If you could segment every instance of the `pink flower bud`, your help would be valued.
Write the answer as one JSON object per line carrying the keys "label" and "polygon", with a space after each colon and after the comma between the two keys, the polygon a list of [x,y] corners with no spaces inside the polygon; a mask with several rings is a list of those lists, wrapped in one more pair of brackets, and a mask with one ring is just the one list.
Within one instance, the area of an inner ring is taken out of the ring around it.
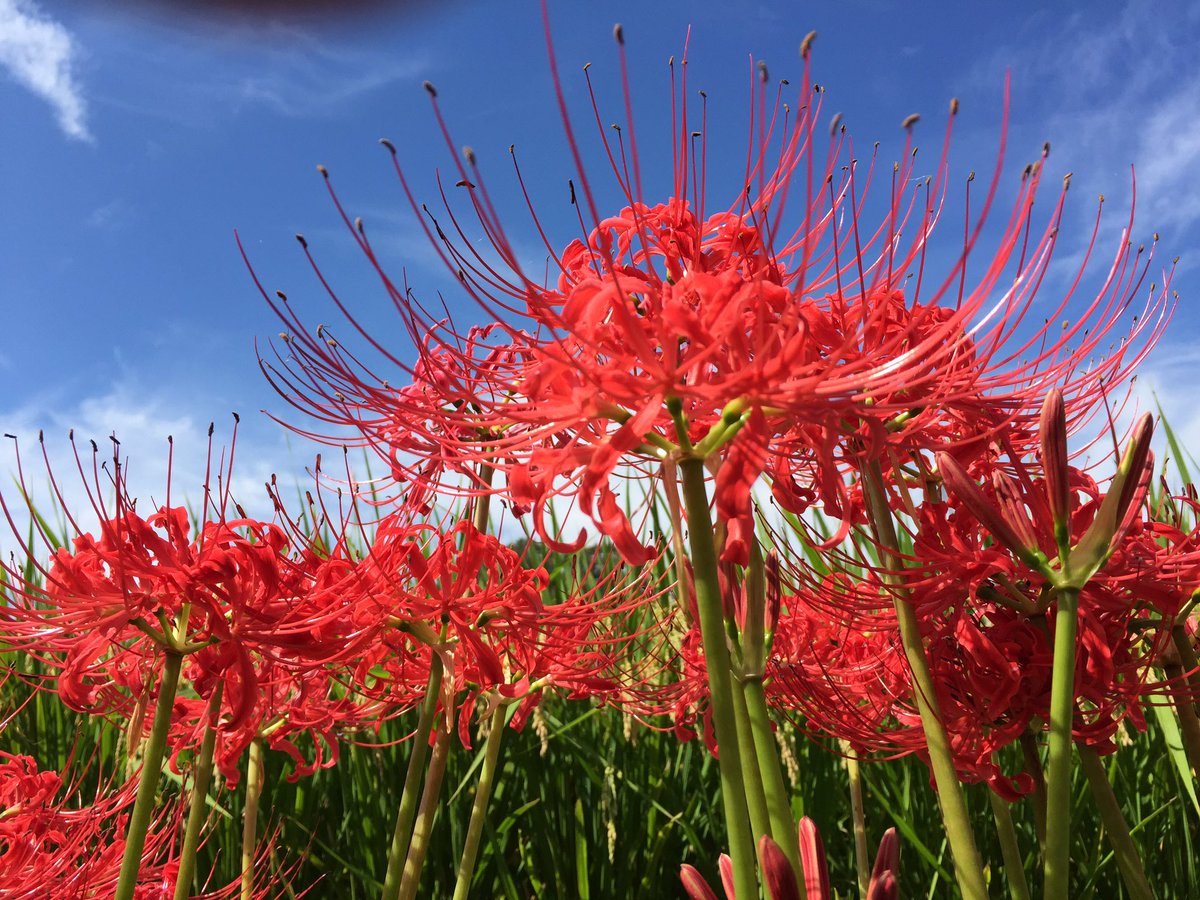
{"label": "pink flower bud", "polygon": [[946,452],[939,452],[936,457],[939,472],[947,488],[959,499],[990,533],[995,539],[1032,567],[1040,569],[1044,562],[1036,552],[1036,547],[1030,545],[954,459]]}
{"label": "pink flower bud", "polygon": [[825,851],[820,834],[814,821],[807,816],[800,820],[798,829],[800,858],[803,870],[807,900],[828,900],[832,897],[829,880]]}
{"label": "pink flower bud", "polygon": [[898,896],[898,887],[894,873],[898,872],[899,864],[900,843],[895,827],[888,829],[882,836],[872,871],[866,900],[895,900]]}
{"label": "pink flower bud", "polygon": [[1079,589],[1103,566],[1135,518],[1148,488],[1152,461],[1150,450],[1153,422],[1148,413],[1139,418],[1116,473],[1091,525],[1071,553],[1069,561],[1069,577],[1071,585]]}
{"label": "pink flower bud", "polygon": [[680,878],[687,896],[693,900],[720,900],[715,893],[696,869],[688,864],[681,865]]}
{"label": "pink flower bud", "polygon": [[760,838],[758,847],[764,883],[767,889],[767,896],[772,900],[801,900],[796,876],[786,855],[776,842],[769,835],[764,835]]}
{"label": "pink flower bud", "polygon": [[1056,388],[1048,394],[1042,408],[1040,421],[1041,459],[1045,475],[1049,504],[1055,529],[1056,536],[1063,535],[1059,540],[1061,546],[1066,543],[1069,532],[1071,497],[1069,482],[1066,418],[1062,392]]}

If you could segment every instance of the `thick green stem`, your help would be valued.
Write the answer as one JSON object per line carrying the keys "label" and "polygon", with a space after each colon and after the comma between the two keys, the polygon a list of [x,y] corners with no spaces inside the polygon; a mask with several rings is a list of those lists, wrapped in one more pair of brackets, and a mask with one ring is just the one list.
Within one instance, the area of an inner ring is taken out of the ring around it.
{"label": "thick green stem", "polygon": [[1037,737],[1032,731],[1026,730],[1021,736],[1019,740],[1022,751],[1025,771],[1034,781],[1034,791],[1030,798],[1033,808],[1036,834],[1038,838],[1040,852],[1044,854],[1046,837],[1046,786]]}
{"label": "thick green stem", "polygon": [[[915,610],[901,594],[902,578],[884,571],[883,577],[891,586],[901,639],[913,679],[914,697],[921,719],[943,821],[955,867],[956,879],[965,900],[988,900],[987,886],[963,794],[926,657],[918,619]],[[884,563],[898,570],[903,563],[878,461],[871,460],[864,465],[862,474],[868,517],[877,541],[884,553]]]}
{"label": "thick green stem", "polygon": [[441,786],[449,754],[451,731],[439,728],[431,757],[421,801],[404,867],[400,891],[400,900],[415,900],[419,886],[421,872],[428,849],[430,836],[439,801]]}
{"label": "thick green stem", "polygon": [[855,844],[855,858],[860,900],[866,900],[870,882],[871,867],[867,837],[861,773],[858,758],[854,755],[856,751],[848,742],[843,742],[844,757],[850,786],[852,820]]}
{"label": "thick green stem", "polygon": [[[489,522],[490,502],[491,496],[488,492],[475,495],[472,512],[472,523],[478,532],[487,532]],[[483,486],[490,486],[495,470],[490,464],[485,462],[480,464],[479,479]]]}
{"label": "thick green stem", "polygon": [[[1184,698],[1175,704],[1185,756],[1192,770],[1193,778],[1200,783],[1200,719],[1197,715],[1195,706],[1190,699]],[[1179,665],[1167,665],[1165,669],[1168,679],[1176,683],[1185,683],[1183,671]]]}
{"label": "thick green stem", "polygon": [[762,679],[758,677],[746,678],[743,687],[757,761],[758,773],[767,806],[772,837],[784,851],[799,879],[802,874],[799,857],[798,838],[789,800],[789,792],[780,761],[778,748],[768,710]]}
{"label": "thick green stem", "polygon": [[997,833],[1001,847],[1007,883],[1012,900],[1032,900],[1024,869],[1024,861],[1021,854],[1009,806],[1005,800],[993,791],[988,792],[997,828]]}
{"label": "thick green stem", "polygon": [[389,850],[387,866],[381,900],[395,900],[399,895],[405,860],[407,856],[413,824],[419,800],[421,778],[429,748],[429,735],[435,716],[444,673],[444,666],[440,654],[433,652],[429,679],[410,757],[392,840]]}
{"label": "thick green stem", "polygon": [[751,718],[747,707],[746,686],[744,682],[734,678],[732,695],[740,742],[739,749],[747,809],[749,815],[753,840],[756,847],[761,836],[768,835],[773,837],[770,816],[759,768],[756,745],[744,739],[752,733]]}
{"label": "thick green stem", "polygon": [[690,457],[680,463],[684,500],[688,523],[689,546],[696,588],[697,603],[714,726],[718,743],[722,798],[737,897],[758,897],[756,856],[746,803],[736,719],[733,702],[731,673],[718,571],[702,460]]}
{"label": "thick green stem", "polygon": [[484,757],[458,871],[453,900],[464,900],[468,897],[472,880],[487,808],[490,798],[497,768],[502,737],[505,730],[506,710],[505,706],[497,706],[490,719]]}
{"label": "thick green stem", "polygon": [[262,739],[256,738],[250,743],[248,755],[246,783],[246,794],[243,812],[243,829],[241,855],[241,900],[253,900],[255,885],[255,865],[258,835],[258,810],[264,783],[264,774],[263,744]]}
{"label": "thick green stem", "polygon": [[207,817],[208,792],[211,780],[216,739],[218,716],[223,690],[223,681],[218,681],[209,702],[205,732],[199,753],[194,763],[189,808],[183,844],[180,855],[174,900],[186,900],[193,886],[196,864],[196,858],[202,826]]}
{"label": "thick green stem", "polygon": [[138,788],[127,831],[125,849],[115,895],[116,900],[132,900],[137,884],[146,837],[152,819],[164,752],[171,724],[174,700],[178,685],[184,655],[167,649],[160,683],[152,731],[145,745]]}
{"label": "thick green stem", "polygon": [[1200,661],[1192,644],[1192,640],[1183,625],[1175,625],[1172,630],[1172,639],[1181,661],[1181,668],[1186,674],[1187,681],[1192,688],[1193,708],[1200,716]]}
{"label": "thick green stem", "polygon": [[1147,880],[1139,854],[1103,764],[1095,752],[1086,746],[1080,745],[1078,750],[1082,767],[1088,779],[1099,813],[1131,900],[1153,900],[1154,895]]}
{"label": "thick green stem", "polygon": [[1054,637],[1048,760],[1045,772],[1047,796],[1044,897],[1064,897],[1068,895],[1070,857],[1070,791],[1072,772],[1073,727],[1078,593],[1076,589],[1064,588],[1057,591],[1057,609]]}
{"label": "thick green stem", "polygon": [[1187,696],[1180,699],[1177,704],[1182,736],[1184,740],[1185,750],[1196,779],[1200,782],[1200,666],[1191,638],[1183,625],[1175,625],[1172,630],[1172,640],[1180,660],[1177,670],[1188,686]]}

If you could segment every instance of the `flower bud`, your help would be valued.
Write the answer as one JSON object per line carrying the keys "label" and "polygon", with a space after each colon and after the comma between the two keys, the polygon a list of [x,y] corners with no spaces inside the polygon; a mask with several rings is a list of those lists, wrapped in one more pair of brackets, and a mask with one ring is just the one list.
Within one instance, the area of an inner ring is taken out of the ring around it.
{"label": "flower bud", "polygon": [[1152,457],[1150,451],[1153,423],[1150,415],[1145,413],[1135,426],[1133,435],[1092,523],[1070,555],[1068,577],[1070,586],[1081,588],[1107,561],[1136,516],[1149,485]]}
{"label": "flower bud", "polygon": [[1045,559],[1009,521],[954,459],[944,451],[936,454],[938,470],[947,489],[957,497],[999,543],[1005,546],[1028,565],[1040,571],[1045,566]]}
{"label": "flower bud", "polygon": [[698,871],[690,865],[682,864],[680,872],[680,878],[687,896],[693,900],[720,900]]}
{"label": "flower bud", "polygon": [[811,900],[832,900],[825,851],[820,834],[814,821],[806,815],[800,822],[798,827],[799,847],[807,898]]}
{"label": "flower bud", "polygon": [[900,842],[895,827],[888,829],[882,836],[871,874],[866,900],[894,900],[898,895],[898,888],[895,875],[899,867]]}
{"label": "flower bud", "polygon": [[758,847],[762,870],[763,881],[767,889],[767,896],[774,900],[801,900],[796,875],[786,855],[776,842],[768,835],[764,835],[760,838]]}
{"label": "flower bud", "polygon": [[1042,407],[1040,422],[1041,458],[1047,486],[1047,494],[1057,542],[1061,553],[1067,548],[1070,535],[1071,494],[1069,484],[1066,416],[1062,393],[1056,387],[1047,397]]}

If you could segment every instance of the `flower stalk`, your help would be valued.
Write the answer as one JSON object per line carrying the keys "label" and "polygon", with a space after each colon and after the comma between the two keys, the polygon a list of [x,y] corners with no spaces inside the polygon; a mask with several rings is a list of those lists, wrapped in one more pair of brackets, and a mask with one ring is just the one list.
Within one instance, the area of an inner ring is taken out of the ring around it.
{"label": "flower stalk", "polygon": [[174,900],[187,900],[194,881],[197,853],[201,831],[207,815],[208,792],[213,771],[213,759],[217,735],[218,715],[223,694],[224,682],[218,681],[214,689],[207,709],[206,726],[200,749],[194,765],[192,786],[184,838],[179,860]]}
{"label": "flower stalk", "polygon": [[795,822],[791,812],[788,791],[768,710],[762,676],[750,676],[740,684],[745,700],[758,769],[757,774],[766,803],[770,827],[769,833],[784,852],[796,872],[800,873],[800,863]]}
{"label": "flower stalk", "polygon": [[440,654],[433,652],[429,678],[401,795],[401,799],[389,852],[381,900],[397,900],[399,894],[414,821],[420,797],[420,784],[429,750],[429,736],[436,713],[444,672],[444,666]]}
{"label": "flower stalk", "polygon": [[754,730],[747,704],[746,683],[735,676],[732,687],[732,696],[739,739],[739,753],[745,791],[745,798],[752,834],[756,842],[764,835],[770,835],[772,825],[758,759],[757,741],[741,740],[754,734]]}
{"label": "flower stalk", "polygon": [[126,843],[115,895],[116,900],[132,900],[137,884],[146,836],[153,814],[163,758],[172,719],[173,707],[184,655],[169,648],[166,651],[151,734],[145,744],[137,793],[126,836]]}
{"label": "flower stalk", "polygon": [[265,777],[263,740],[256,737],[250,744],[248,751],[245,801],[243,811],[243,831],[241,853],[241,900],[254,900],[255,863],[258,834],[258,813]]}
{"label": "flower stalk", "polygon": [[[905,655],[912,673],[914,699],[919,711],[943,820],[954,861],[956,878],[963,895],[967,900],[985,900],[988,896],[986,881],[945,727],[943,723],[933,680],[926,657],[916,612],[902,595],[898,576],[885,571],[882,577],[892,586],[893,600]],[[877,461],[871,460],[864,467],[862,473],[867,513],[876,541],[883,550],[888,564],[898,566],[902,564],[897,537],[886,498],[882,472]]]}
{"label": "flower stalk", "polygon": [[860,900],[866,900],[870,883],[870,865],[862,782],[859,760],[853,747],[847,742],[843,742],[844,758],[850,787],[851,809],[855,848],[855,862],[858,881]]}
{"label": "flower stalk", "polygon": [[499,703],[489,719],[489,729],[485,747],[484,757],[459,866],[453,900],[464,900],[468,897],[473,876],[487,809],[493,789],[503,735],[505,730],[507,707]]}
{"label": "flower stalk", "polygon": [[1093,749],[1081,744],[1078,748],[1081,765],[1086,775],[1103,824],[1131,900],[1153,900],[1154,895],[1148,883],[1140,857],[1102,761]]}
{"label": "flower stalk", "polygon": [[681,461],[682,487],[688,526],[689,548],[695,580],[697,603],[714,726],[720,751],[718,759],[724,808],[736,894],[743,897],[757,897],[758,887],[755,866],[756,854],[745,797],[745,787],[734,703],[729,651],[726,641],[725,622],[705,479],[705,469],[701,459],[692,457]]}
{"label": "flower stalk", "polygon": [[1048,755],[1045,772],[1046,786],[1046,835],[1044,869],[1044,892],[1046,897],[1067,896],[1069,879],[1070,841],[1070,789],[1072,769],[1072,735],[1075,700],[1074,687],[1079,590],[1072,588],[1063,588],[1056,591],[1057,605],[1054,636]]}
{"label": "flower stalk", "polygon": [[434,820],[436,816],[441,787],[449,755],[451,732],[448,727],[438,730],[431,756],[420,804],[405,862],[399,896],[401,900],[414,900],[420,885],[420,877],[428,848]]}
{"label": "flower stalk", "polygon": [[1024,869],[1024,864],[1008,802],[990,789],[988,793],[995,821],[1011,900],[1032,900]]}

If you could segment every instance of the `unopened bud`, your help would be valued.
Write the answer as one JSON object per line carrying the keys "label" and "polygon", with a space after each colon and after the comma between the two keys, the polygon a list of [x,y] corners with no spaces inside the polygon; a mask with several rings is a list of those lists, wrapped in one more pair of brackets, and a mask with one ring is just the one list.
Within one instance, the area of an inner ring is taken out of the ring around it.
{"label": "unopened bud", "polygon": [[881,839],[871,875],[867,896],[873,900],[894,900],[897,894],[895,875],[899,868],[900,843],[895,827],[886,830]]}
{"label": "unopened bud", "polygon": [[810,897],[813,893],[812,887],[816,887],[819,892],[816,896],[829,896],[829,879],[825,849],[817,826],[811,818],[804,816],[798,826],[798,840],[801,863],[805,883],[810,886],[809,891]]}
{"label": "unopened bud", "polygon": [[1050,392],[1042,406],[1040,421],[1041,460],[1046,482],[1048,499],[1057,543],[1061,553],[1068,545],[1071,512],[1065,406],[1061,391],[1056,388]]}
{"label": "unopened bud", "polygon": [[1105,564],[1136,517],[1149,486],[1152,463],[1150,444],[1153,431],[1153,418],[1147,412],[1135,425],[1132,436],[1116,473],[1087,531],[1071,553],[1069,563],[1069,585],[1080,589]]}
{"label": "unopened bud", "polygon": [[766,597],[765,626],[768,635],[772,635],[777,626],[780,613],[782,593],[779,556],[776,549],[772,548],[767,555],[765,565]]}
{"label": "unopened bud", "polygon": [[1041,570],[1046,562],[1035,547],[1029,545],[956,461],[947,453],[939,452],[936,456],[938,470],[946,487],[980,522],[996,540],[1033,568]]}

